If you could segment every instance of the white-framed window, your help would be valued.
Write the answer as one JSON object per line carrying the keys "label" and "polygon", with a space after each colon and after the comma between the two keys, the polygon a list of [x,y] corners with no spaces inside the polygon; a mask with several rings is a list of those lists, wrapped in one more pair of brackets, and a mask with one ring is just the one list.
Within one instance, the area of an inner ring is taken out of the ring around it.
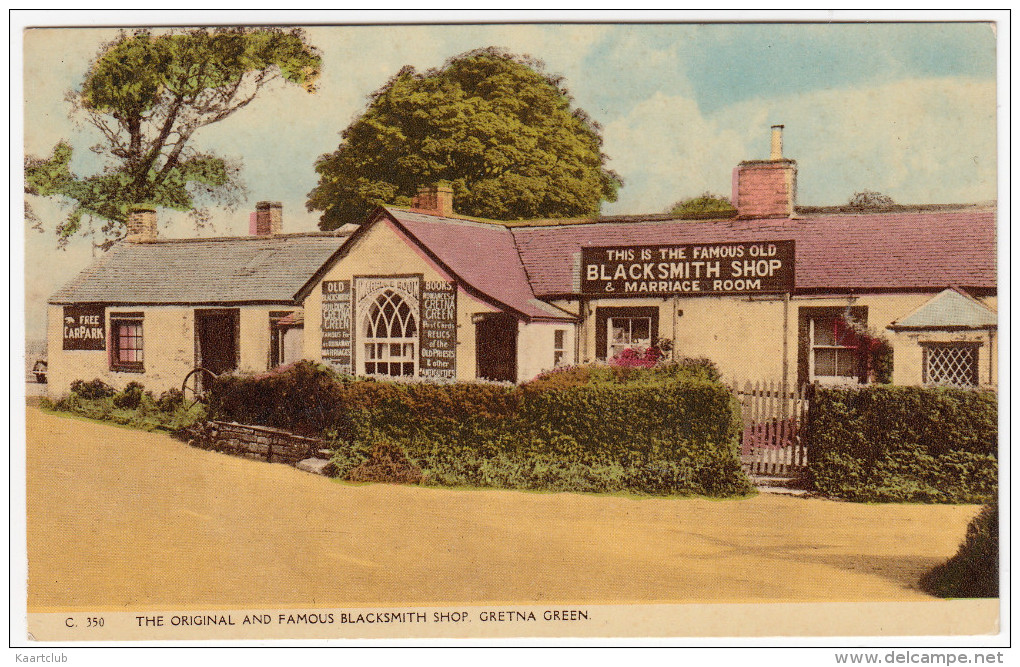
{"label": "white-framed window", "polygon": [[974,387],[978,385],[979,371],[979,357],[978,352],[981,344],[976,342],[922,343],[923,355],[923,382],[928,385],[956,387]]}
{"label": "white-framed window", "polygon": [[554,344],[553,348],[554,352],[554,367],[559,366],[565,363],[566,353],[566,335],[567,331],[563,329],[556,329],[554,332]]}
{"label": "white-framed window", "polygon": [[652,346],[658,335],[659,306],[627,306],[623,307],[595,307],[595,358],[608,361],[630,347],[639,352]]}
{"label": "white-framed window", "polygon": [[642,351],[651,346],[652,328],[652,318],[641,316],[624,316],[622,317],[610,317],[607,322],[608,327],[607,338],[609,342],[607,353],[609,358],[613,358],[628,348]]}
{"label": "white-framed window", "polygon": [[407,302],[394,289],[385,289],[372,301],[363,319],[362,336],[363,363],[364,373],[370,375],[377,374],[395,376],[417,376],[417,356],[418,334],[416,317]]}
{"label": "white-framed window", "polygon": [[822,383],[836,384],[855,383],[859,382],[859,338],[844,325],[842,319],[838,316],[823,315],[809,318],[809,366],[810,380]]}

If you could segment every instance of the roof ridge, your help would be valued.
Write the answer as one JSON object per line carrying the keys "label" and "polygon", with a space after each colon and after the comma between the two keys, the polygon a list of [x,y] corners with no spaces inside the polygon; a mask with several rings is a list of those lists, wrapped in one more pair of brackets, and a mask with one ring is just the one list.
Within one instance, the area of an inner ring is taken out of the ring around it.
{"label": "roof ridge", "polygon": [[[385,214],[389,217],[400,234],[423,251],[427,259],[453,278],[468,292],[501,310],[513,313],[525,320],[569,319],[572,314],[556,315],[562,309],[547,304],[541,307],[535,304],[542,302],[537,296],[528,276],[523,258],[517,246],[511,229],[499,224],[486,224],[381,207]],[[450,252],[426,241],[422,234],[427,237],[429,230],[445,226],[450,227],[452,223],[460,223],[481,233],[488,234],[493,246],[501,246],[505,251],[502,266],[510,269],[506,262],[512,262],[511,255],[516,257],[520,273],[512,279],[507,278],[508,270],[502,272],[504,286],[508,283],[520,285],[522,294],[514,295],[500,294],[500,290],[485,285],[485,280],[479,281],[477,272],[465,271],[455,252]],[[490,234],[500,234],[497,239]],[[410,217],[404,213],[423,218]],[[503,238],[509,238],[509,245]]]}
{"label": "roof ridge", "polygon": [[320,231],[318,232],[299,232],[283,234],[204,237],[182,237],[178,238],[168,237],[160,238],[144,241],[130,241],[125,244],[119,244],[115,247],[139,246],[150,245],[213,242],[250,241],[274,241],[298,238],[344,238],[354,232]]}
{"label": "roof ridge", "polygon": [[443,216],[417,211],[402,207],[384,206],[382,208],[393,214],[395,212],[423,216],[433,218],[438,221],[453,223],[480,225],[501,229],[507,229],[506,221],[500,221],[481,218],[475,218],[466,216],[456,217]]}
{"label": "roof ridge", "polygon": [[931,204],[895,204],[871,209],[855,207],[847,205],[809,206],[796,206],[796,212],[807,215],[872,215],[907,214],[953,213],[964,212],[989,211],[997,209],[997,200],[965,203]]}

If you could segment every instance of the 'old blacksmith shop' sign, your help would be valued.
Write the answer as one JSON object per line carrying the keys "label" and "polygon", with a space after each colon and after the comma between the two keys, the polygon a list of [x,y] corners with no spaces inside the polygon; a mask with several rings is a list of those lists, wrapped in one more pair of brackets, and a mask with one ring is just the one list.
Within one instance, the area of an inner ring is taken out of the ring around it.
{"label": "'old blacksmith shop' sign", "polygon": [[791,292],[794,286],[794,241],[770,241],[702,244],[599,247],[582,248],[580,274],[581,292],[587,295],[638,296],[683,294],[689,296],[706,295],[771,293]]}

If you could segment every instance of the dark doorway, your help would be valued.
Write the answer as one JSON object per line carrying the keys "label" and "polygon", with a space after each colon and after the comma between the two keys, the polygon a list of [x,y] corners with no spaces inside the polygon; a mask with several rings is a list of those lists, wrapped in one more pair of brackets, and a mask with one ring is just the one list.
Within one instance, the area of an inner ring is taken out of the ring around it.
{"label": "dark doorway", "polygon": [[497,381],[517,382],[517,340],[518,324],[514,317],[503,314],[487,314],[477,317],[475,324],[476,354],[477,358],[477,377]]}
{"label": "dark doorway", "polygon": [[204,368],[218,375],[225,372],[236,370],[238,366],[239,320],[239,309],[218,309],[214,310],[195,310],[196,366]]}

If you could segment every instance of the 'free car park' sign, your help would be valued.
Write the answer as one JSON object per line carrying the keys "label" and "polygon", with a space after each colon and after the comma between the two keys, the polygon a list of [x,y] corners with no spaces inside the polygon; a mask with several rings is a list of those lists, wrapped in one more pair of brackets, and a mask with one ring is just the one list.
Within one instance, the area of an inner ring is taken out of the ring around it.
{"label": "'free car park' sign", "polygon": [[105,306],[64,306],[63,311],[63,350],[104,350],[106,346],[105,327]]}

